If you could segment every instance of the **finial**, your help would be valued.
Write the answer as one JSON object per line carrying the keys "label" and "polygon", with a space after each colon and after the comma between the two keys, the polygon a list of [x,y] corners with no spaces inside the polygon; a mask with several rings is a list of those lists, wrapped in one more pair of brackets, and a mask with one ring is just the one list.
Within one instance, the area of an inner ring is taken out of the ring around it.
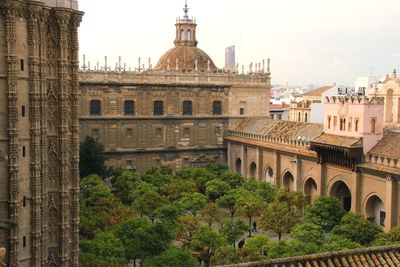
{"label": "finial", "polygon": [[393,74],[393,78],[397,78],[397,73],[395,68],[394,67]]}
{"label": "finial", "polygon": [[189,8],[187,6],[187,0],[185,0],[185,6],[183,10],[185,14],[184,17],[184,18],[188,18],[188,14]]}

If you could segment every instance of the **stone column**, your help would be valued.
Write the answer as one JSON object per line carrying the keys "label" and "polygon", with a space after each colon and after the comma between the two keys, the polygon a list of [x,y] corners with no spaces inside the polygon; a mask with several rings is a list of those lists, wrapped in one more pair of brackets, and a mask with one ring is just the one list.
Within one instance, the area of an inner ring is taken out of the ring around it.
{"label": "stone column", "polygon": [[241,146],[241,154],[242,164],[241,168],[242,168],[241,172],[243,177],[246,179],[248,178],[247,175],[247,148],[243,143]]}
{"label": "stone column", "polygon": [[355,171],[356,172],[352,172],[350,182],[351,180],[351,211],[354,212],[361,212],[362,208],[361,207],[361,186],[360,182],[361,178],[361,174],[360,173]]}
{"label": "stone column", "polygon": [[395,224],[395,218],[394,214],[395,210],[394,209],[395,205],[393,205],[394,201],[395,201],[394,188],[394,183],[391,177],[389,176],[386,181],[386,194],[385,205],[384,203],[386,213],[385,224],[385,231],[389,231]]}
{"label": "stone column", "polygon": [[231,156],[232,150],[232,145],[230,141],[227,141],[227,163],[228,167],[230,170],[234,170],[234,163],[232,163],[232,154]]}
{"label": "stone column", "polygon": [[260,180],[265,180],[265,178],[263,174],[263,152],[261,148],[259,147],[257,147],[257,153],[258,155],[257,160],[258,158],[257,167],[257,179]]}
{"label": "stone column", "polygon": [[19,152],[18,131],[17,82],[17,69],[18,59],[16,55],[16,40],[17,36],[16,31],[16,22],[18,14],[22,13],[22,6],[16,2],[9,2],[10,5],[1,10],[5,18],[7,53],[7,70],[8,74],[7,79],[8,118],[8,133],[9,137],[8,156],[9,160],[8,164],[9,168],[9,192],[10,196],[9,215],[11,220],[17,224],[17,227],[10,230],[9,266],[19,266],[18,257],[19,231],[19,208],[20,210],[19,197],[20,189],[18,173],[19,167],[18,162]]}
{"label": "stone column", "polygon": [[281,174],[280,165],[280,156],[277,151],[274,152],[273,163],[274,180],[274,184],[279,187],[281,186],[281,177],[280,172]]}

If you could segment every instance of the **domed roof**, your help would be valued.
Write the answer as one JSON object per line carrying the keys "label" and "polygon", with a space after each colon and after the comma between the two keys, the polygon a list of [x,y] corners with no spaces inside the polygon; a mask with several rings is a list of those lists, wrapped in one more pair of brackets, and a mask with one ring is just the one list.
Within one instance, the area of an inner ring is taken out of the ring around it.
{"label": "domed roof", "polygon": [[178,69],[190,69],[194,70],[196,65],[196,59],[197,61],[197,70],[201,71],[202,70],[206,71],[209,67],[210,70],[217,69],[217,68],[211,58],[203,51],[195,46],[178,45],[173,48],[167,51],[159,60],[157,64],[154,69],[156,70],[160,70],[175,69],[177,60],[178,60]]}

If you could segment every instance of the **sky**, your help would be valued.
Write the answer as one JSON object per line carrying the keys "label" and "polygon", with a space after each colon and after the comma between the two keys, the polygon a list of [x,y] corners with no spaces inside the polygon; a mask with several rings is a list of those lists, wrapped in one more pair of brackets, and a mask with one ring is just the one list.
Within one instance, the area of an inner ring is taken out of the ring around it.
{"label": "sky", "polygon": [[[207,53],[219,68],[224,68],[224,49],[231,45],[236,45],[236,62],[247,67],[252,62],[260,62],[264,59],[271,58],[272,84],[303,85],[307,84],[322,85],[335,83],[352,87],[357,76],[375,75],[382,76],[390,72],[400,64],[400,39],[399,28],[400,0],[218,0],[188,0],[189,16],[196,17],[198,47]],[[85,12],[80,28],[80,45],[81,63],[85,54],[92,67],[98,62],[104,66],[104,56],[108,56],[108,65],[114,66],[120,55],[125,63],[132,68],[138,66],[138,57],[147,65],[149,56],[154,67],[161,55],[174,45],[176,17],[183,15],[184,0],[79,0],[79,9]]]}

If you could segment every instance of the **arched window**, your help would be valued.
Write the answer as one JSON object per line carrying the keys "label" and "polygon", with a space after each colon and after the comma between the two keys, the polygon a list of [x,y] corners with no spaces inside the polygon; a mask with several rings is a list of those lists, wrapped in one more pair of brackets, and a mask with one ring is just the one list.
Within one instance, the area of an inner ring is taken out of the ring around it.
{"label": "arched window", "polygon": [[376,131],[376,120],[377,119],[373,118],[371,120],[371,133],[375,133]]}
{"label": "arched window", "polygon": [[163,105],[163,101],[159,100],[155,101],[154,102],[154,115],[164,115]]}
{"label": "arched window", "polygon": [[359,120],[357,119],[355,119],[355,131],[358,132],[358,126]]}
{"label": "arched window", "polygon": [[91,100],[90,103],[90,115],[95,116],[97,116],[101,115],[101,104],[100,100]]}
{"label": "arched window", "polygon": [[190,101],[186,100],[188,101],[183,101],[183,115],[192,115],[192,101]]}
{"label": "arched window", "polygon": [[215,115],[221,115],[222,113],[222,102],[220,101],[213,101],[213,107],[212,114]]}
{"label": "arched window", "polygon": [[130,100],[126,100],[124,103],[124,115],[129,115],[133,116],[135,113],[134,105],[134,101]]}
{"label": "arched window", "polygon": [[309,121],[308,120],[308,113],[305,113],[305,122]]}
{"label": "arched window", "polygon": [[298,121],[301,121],[301,114],[302,113],[298,112]]}
{"label": "arched window", "polygon": [[187,40],[190,41],[191,39],[191,32],[189,29],[187,32]]}
{"label": "arched window", "polygon": [[185,32],[186,31],[182,30],[180,32],[180,37],[181,41],[184,41],[185,39]]}
{"label": "arched window", "polygon": [[328,116],[328,129],[332,128],[331,127],[331,116]]}

